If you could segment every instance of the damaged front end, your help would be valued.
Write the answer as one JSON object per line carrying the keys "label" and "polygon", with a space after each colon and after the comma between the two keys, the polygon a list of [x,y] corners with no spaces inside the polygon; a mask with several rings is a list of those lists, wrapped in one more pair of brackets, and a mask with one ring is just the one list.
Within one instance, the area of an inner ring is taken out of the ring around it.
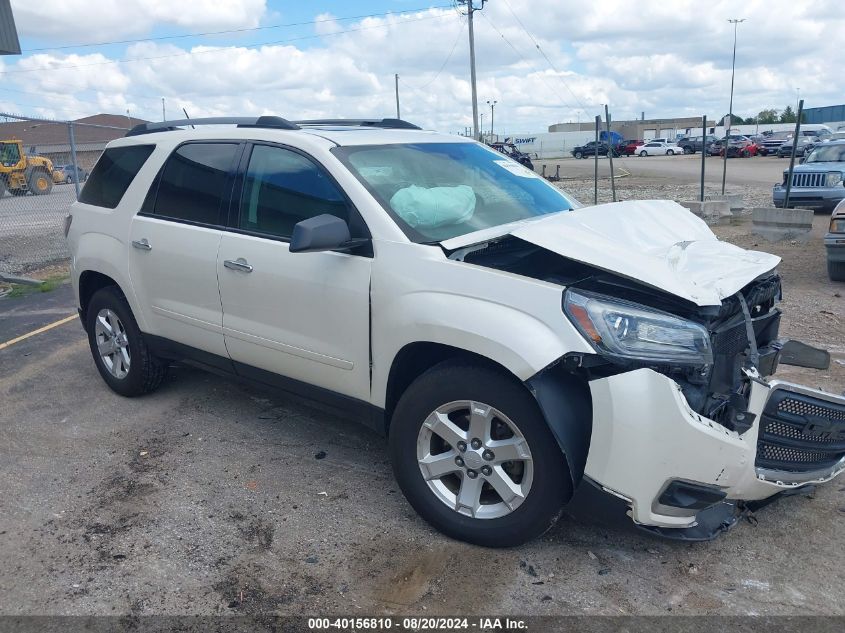
{"label": "damaged front end", "polygon": [[758,275],[716,304],[702,305],[614,272],[573,260],[511,236],[451,253],[454,259],[563,285],[562,311],[596,350],[594,354],[573,353],[562,357],[554,369],[587,379],[591,391],[593,412],[583,480],[618,499],[638,526],[665,537],[695,540],[711,539],[734,524],[743,512],[811,484],[827,481],[845,470],[845,397],[770,379],[789,349],[779,337],[781,280],[774,270]]}

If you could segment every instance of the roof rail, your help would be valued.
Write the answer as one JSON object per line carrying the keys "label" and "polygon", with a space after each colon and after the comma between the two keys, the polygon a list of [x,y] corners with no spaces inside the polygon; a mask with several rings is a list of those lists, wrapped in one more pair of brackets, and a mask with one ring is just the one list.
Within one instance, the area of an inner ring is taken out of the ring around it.
{"label": "roof rail", "polygon": [[209,125],[219,125],[223,124],[236,125],[243,128],[266,128],[292,130],[300,129],[297,125],[280,117],[267,115],[256,117],[215,117],[191,119],[184,119],[140,124],[132,128],[126,135],[128,137],[164,131],[171,131],[180,129],[184,126]]}
{"label": "roof rail", "polygon": [[324,125],[331,126],[368,127],[398,129],[423,129],[418,126],[404,120],[395,118],[385,118],[381,119],[323,119],[294,121],[293,123],[302,126],[317,126]]}

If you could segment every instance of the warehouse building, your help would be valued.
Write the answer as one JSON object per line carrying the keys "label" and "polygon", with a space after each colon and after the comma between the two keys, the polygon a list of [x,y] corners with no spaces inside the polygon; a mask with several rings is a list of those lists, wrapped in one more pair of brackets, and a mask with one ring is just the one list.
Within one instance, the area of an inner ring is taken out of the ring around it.
{"label": "warehouse building", "polygon": [[[696,135],[701,135],[701,125],[702,119],[698,117],[684,117],[680,118],[645,119],[611,121],[611,130],[618,133],[625,139],[649,140],[656,138],[666,138],[673,141],[685,136]],[[581,122],[579,123],[557,123],[549,126],[548,132],[595,132],[595,122]],[[707,124],[707,134],[714,134],[715,121],[709,120]]]}

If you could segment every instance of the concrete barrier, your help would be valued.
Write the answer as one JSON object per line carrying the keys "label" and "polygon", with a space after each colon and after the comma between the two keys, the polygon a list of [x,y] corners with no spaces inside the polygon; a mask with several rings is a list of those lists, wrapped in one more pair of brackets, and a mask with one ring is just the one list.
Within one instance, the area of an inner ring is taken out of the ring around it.
{"label": "concrete barrier", "polygon": [[814,212],[810,209],[790,209],[762,207],[752,209],[752,232],[771,242],[786,240],[795,240],[803,242],[809,240],[813,222]]}
{"label": "concrete barrier", "polygon": [[677,201],[680,205],[690,210],[691,212],[705,220],[709,224],[717,224],[728,221],[732,216],[729,203],[725,201]]}
{"label": "concrete barrier", "polygon": [[725,195],[709,195],[705,196],[705,201],[720,202],[727,202],[729,205],[731,213],[735,215],[741,214],[745,207],[742,195],[738,194],[727,194]]}

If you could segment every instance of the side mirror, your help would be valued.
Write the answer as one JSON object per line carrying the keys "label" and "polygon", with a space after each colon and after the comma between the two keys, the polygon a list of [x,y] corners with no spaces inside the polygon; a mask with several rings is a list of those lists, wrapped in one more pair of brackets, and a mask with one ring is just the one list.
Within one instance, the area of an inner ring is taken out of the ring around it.
{"label": "side mirror", "polygon": [[289,251],[293,253],[304,252],[313,252],[339,250],[346,250],[358,246],[367,240],[352,240],[347,222],[336,216],[328,214],[323,214],[301,221],[295,225],[290,242]]}
{"label": "side mirror", "polygon": [[799,158],[799,164],[803,164],[805,162],[805,158],[804,157],[800,157],[802,158]]}

